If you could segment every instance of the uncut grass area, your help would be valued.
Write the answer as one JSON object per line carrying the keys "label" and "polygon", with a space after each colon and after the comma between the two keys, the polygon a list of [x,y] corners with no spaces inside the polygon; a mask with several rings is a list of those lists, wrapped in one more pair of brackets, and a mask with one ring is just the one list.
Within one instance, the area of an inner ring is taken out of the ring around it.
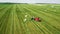
{"label": "uncut grass area", "polygon": [[[0,4],[0,34],[60,34],[60,5],[58,4],[45,4],[47,5],[43,4]],[[39,17],[41,20],[41,22],[39,22],[32,20],[31,19],[32,16]],[[25,15],[27,15],[29,16],[25,18],[27,19],[24,23]]]}

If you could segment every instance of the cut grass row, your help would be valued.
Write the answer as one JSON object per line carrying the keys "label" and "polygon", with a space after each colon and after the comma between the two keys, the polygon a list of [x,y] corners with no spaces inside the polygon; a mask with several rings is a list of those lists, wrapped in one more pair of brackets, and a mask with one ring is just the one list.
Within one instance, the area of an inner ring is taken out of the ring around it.
{"label": "cut grass row", "polygon": [[[9,4],[7,6],[3,7],[3,6],[1,7],[3,10],[0,12],[0,34],[60,34],[60,23],[59,23],[60,21],[59,21],[60,19],[59,18],[58,12],[60,13],[59,11],[56,11],[56,13],[54,11],[51,11],[51,8],[48,8],[48,9],[46,8],[47,6],[43,6],[43,7],[40,6],[30,5],[29,4],[11,4],[10,6]],[[36,21],[33,21],[31,19],[32,16],[39,17],[41,18],[42,22],[36,22]],[[26,18],[27,20],[26,22],[24,22],[25,16],[27,14],[29,16]],[[44,11],[45,9],[48,10],[48,11]],[[57,7],[56,10],[58,9]],[[50,11],[49,13],[48,11]],[[53,13],[55,13],[54,15]],[[41,9],[41,8],[43,8]],[[55,15],[55,14],[57,14]],[[5,7],[6,7],[6,8]],[[4,9],[3,8],[4,8]],[[54,10],[55,10],[55,9]],[[52,12],[52,13],[51,13]]]}

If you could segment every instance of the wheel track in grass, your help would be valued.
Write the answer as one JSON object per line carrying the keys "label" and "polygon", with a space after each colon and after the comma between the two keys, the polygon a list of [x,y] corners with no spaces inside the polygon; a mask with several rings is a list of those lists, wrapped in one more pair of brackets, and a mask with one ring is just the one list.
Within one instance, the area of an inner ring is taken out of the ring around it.
{"label": "wheel track in grass", "polygon": [[[34,30],[34,27],[33,30]],[[28,25],[26,24],[26,25]],[[36,34],[37,32],[35,34]],[[23,10],[23,9],[22,9]],[[24,11],[23,12],[24,12]],[[36,29],[35,29],[36,30]],[[33,32],[33,31],[32,31]],[[31,33],[32,34],[32,33]]]}
{"label": "wheel track in grass", "polygon": [[35,25],[36,25],[36,24],[35,23]]}

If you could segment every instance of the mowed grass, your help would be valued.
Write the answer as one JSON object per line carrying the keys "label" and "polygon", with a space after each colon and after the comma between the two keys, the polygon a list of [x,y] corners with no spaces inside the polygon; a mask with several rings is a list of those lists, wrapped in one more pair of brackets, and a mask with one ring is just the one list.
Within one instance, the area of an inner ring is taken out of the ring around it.
{"label": "mowed grass", "polygon": [[[60,34],[60,5],[58,4],[43,4],[45,5],[41,4],[40,5],[38,4],[34,5],[36,4],[0,4],[0,34]],[[31,19],[32,16],[39,17],[40,17],[41,21],[42,22],[39,22],[32,20]],[[27,15],[26,19],[27,19],[24,23],[25,15]]]}

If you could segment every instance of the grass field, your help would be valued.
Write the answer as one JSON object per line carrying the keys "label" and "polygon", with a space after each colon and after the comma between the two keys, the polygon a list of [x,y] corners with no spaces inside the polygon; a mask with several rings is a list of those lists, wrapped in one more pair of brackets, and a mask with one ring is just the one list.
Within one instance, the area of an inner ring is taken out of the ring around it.
{"label": "grass field", "polygon": [[[60,5],[58,4],[0,4],[0,34],[60,34]],[[40,17],[42,21],[40,22],[35,21],[31,20],[32,15],[33,16],[38,17]],[[25,16],[27,13],[28,17],[26,17],[27,21],[25,22],[24,23]]]}

